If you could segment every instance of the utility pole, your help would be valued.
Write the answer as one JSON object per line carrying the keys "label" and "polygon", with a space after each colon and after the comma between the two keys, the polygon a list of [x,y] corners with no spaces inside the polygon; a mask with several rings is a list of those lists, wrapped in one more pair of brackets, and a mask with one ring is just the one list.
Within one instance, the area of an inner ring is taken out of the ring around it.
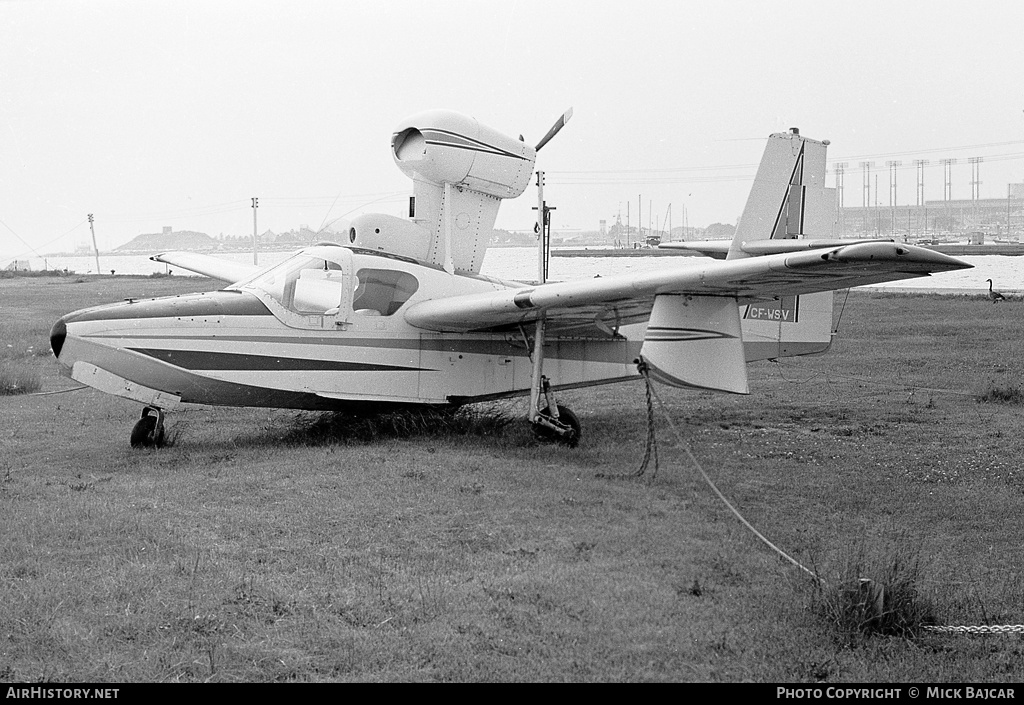
{"label": "utility pole", "polygon": [[971,182],[972,188],[972,200],[978,200],[980,197],[980,184],[982,183],[980,179],[980,164],[984,158],[982,157],[971,157],[967,160],[972,164],[972,178]]}
{"label": "utility pole", "polygon": [[252,197],[253,221],[253,261],[254,265],[258,265],[257,242],[257,219],[258,197]]}
{"label": "utility pole", "polygon": [[94,217],[91,213],[87,215],[90,228],[94,250],[97,276],[100,274],[99,254],[96,239],[94,227]]}
{"label": "utility pole", "polygon": [[940,160],[944,167],[944,177],[945,181],[944,186],[944,201],[950,201],[952,196],[951,187],[951,166],[957,164],[957,159],[953,158],[945,158]]}
{"label": "utility pole", "polygon": [[983,157],[971,157],[967,160],[972,164],[972,177],[971,181],[972,189],[972,213],[973,227],[977,228],[981,228],[980,220],[978,214],[978,206],[977,202],[980,197],[980,184],[982,183],[980,179],[980,164],[983,160]]}
{"label": "utility pole", "polygon": [[874,188],[875,192],[874,197],[874,210],[875,232],[876,238],[879,234],[878,205],[878,183],[877,185],[878,178],[877,173],[874,178]]}
{"label": "utility pole", "polygon": [[617,240],[617,236],[621,233],[621,202],[619,202],[617,211],[615,224],[612,228],[608,230],[608,234],[612,234],[613,228],[615,234],[612,238],[612,244],[613,249]]}
{"label": "utility pole", "polygon": [[844,179],[845,169],[849,164],[846,162],[834,163],[837,203],[837,213],[839,221],[839,233],[840,237],[845,236],[844,210]]}
{"label": "utility pole", "polygon": [[863,171],[863,192],[862,205],[865,209],[871,206],[870,191],[870,172],[873,162],[869,161],[863,161],[859,163]]}
{"label": "utility pole", "polygon": [[642,224],[642,193],[638,197],[638,242],[642,243],[644,238],[643,239]]}
{"label": "utility pole", "polygon": [[915,162],[917,173],[917,206],[922,209],[923,217],[923,232],[927,233],[928,226],[927,215],[927,210],[924,192],[924,167],[929,164],[929,160],[917,159]]}
{"label": "utility pole", "polygon": [[952,231],[952,220],[950,210],[951,204],[950,204],[952,192],[951,185],[951,167],[958,161],[954,158],[945,158],[940,160],[944,168],[944,196],[946,215],[946,226],[948,230]]}
{"label": "utility pole", "polygon": [[[871,205],[870,194],[871,190],[870,173],[873,161],[863,161],[859,163],[862,170],[863,181],[862,192],[862,205],[865,216],[865,222],[869,219],[876,219],[871,213],[870,209]],[[869,229],[875,231],[877,236],[877,221]]]}
{"label": "utility pole", "polygon": [[902,161],[886,161],[890,171],[890,199],[891,221],[891,234],[895,239],[895,231],[896,221],[895,214],[897,195],[897,187],[896,174],[897,168],[902,165]]}

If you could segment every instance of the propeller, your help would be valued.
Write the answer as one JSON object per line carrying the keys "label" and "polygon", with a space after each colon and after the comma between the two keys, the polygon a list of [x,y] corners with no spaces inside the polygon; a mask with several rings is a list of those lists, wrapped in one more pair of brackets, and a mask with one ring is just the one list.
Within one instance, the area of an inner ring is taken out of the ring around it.
{"label": "propeller", "polygon": [[572,116],[572,108],[570,107],[554,124],[536,146],[534,150],[538,151],[545,145],[562,129]]}

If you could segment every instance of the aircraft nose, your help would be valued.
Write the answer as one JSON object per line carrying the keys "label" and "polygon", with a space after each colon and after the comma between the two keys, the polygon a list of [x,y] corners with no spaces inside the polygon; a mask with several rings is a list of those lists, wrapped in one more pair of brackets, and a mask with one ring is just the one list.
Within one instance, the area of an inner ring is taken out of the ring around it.
{"label": "aircraft nose", "polygon": [[53,326],[50,333],[50,345],[55,357],[59,359],[62,348],[66,338],[67,332],[66,324],[64,318],[60,318]]}

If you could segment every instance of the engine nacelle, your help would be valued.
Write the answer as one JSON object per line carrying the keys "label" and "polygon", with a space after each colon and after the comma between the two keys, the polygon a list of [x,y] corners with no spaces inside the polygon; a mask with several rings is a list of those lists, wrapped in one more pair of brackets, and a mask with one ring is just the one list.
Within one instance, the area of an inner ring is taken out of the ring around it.
{"label": "engine nacelle", "polygon": [[348,240],[350,244],[363,248],[391,253],[419,260],[429,260],[432,241],[432,236],[428,229],[409,220],[384,214],[371,213],[359,216],[352,220],[348,232]]}
{"label": "engine nacelle", "polygon": [[536,158],[536,148],[480,124],[477,120],[455,112],[436,110],[419,114],[403,121],[392,135],[392,151],[397,166],[413,180],[413,197],[410,201],[409,220],[381,214],[366,214],[352,220],[348,234],[349,243],[360,247],[402,255],[443,267],[447,270],[479,273],[502,199],[520,196],[529,184]]}
{"label": "engine nacelle", "polygon": [[424,180],[440,185],[448,183],[499,198],[515,198],[522,194],[529,183],[536,158],[536,150],[522,141],[506,136],[468,116],[450,111],[435,110],[418,114],[402,122],[392,136],[392,153],[398,167],[415,181]]}

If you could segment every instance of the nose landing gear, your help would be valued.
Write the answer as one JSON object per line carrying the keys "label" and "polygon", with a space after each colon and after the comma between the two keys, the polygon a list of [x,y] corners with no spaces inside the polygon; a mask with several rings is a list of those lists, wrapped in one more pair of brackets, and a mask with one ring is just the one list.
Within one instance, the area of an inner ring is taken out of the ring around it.
{"label": "nose landing gear", "polygon": [[147,406],[143,409],[141,418],[133,427],[130,438],[130,443],[133,448],[143,447],[150,448],[161,448],[165,442],[164,415],[160,409],[152,406]]}

